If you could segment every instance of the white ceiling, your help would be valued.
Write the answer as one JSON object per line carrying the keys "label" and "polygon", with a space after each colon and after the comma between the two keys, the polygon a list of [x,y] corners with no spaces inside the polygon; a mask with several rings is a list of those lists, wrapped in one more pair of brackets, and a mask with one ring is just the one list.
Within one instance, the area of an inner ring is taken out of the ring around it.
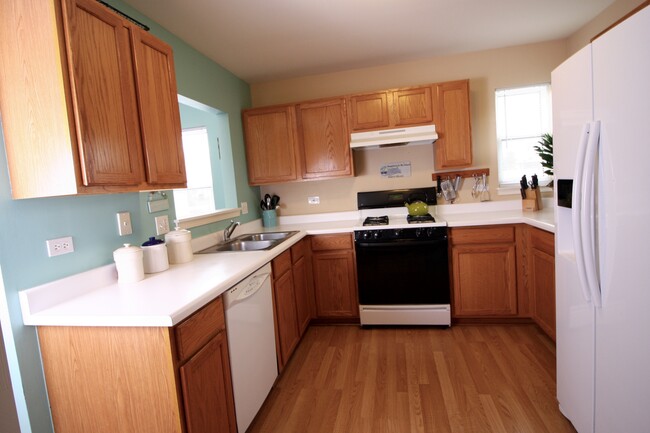
{"label": "white ceiling", "polygon": [[615,0],[265,0],[124,0],[130,5],[163,26],[201,52],[245,81],[252,83],[374,66],[456,53],[482,50],[552,40],[567,37],[588,22]]}

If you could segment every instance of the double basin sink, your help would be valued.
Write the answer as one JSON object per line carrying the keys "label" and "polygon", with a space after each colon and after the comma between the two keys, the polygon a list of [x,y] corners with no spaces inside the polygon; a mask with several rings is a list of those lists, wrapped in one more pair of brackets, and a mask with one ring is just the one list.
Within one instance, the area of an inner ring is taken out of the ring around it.
{"label": "double basin sink", "polygon": [[297,233],[299,231],[283,231],[281,232],[266,232],[246,234],[241,235],[226,242],[215,245],[199,252],[199,254],[222,252],[245,251],[259,251],[268,250],[278,245]]}

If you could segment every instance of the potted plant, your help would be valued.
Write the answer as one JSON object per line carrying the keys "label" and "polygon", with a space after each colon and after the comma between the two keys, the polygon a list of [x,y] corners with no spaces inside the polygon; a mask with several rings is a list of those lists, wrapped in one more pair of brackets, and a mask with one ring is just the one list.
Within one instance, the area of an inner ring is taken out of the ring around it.
{"label": "potted plant", "polygon": [[[553,176],[553,138],[551,134],[546,133],[541,136],[541,140],[538,141],[538,145],[534,146],[534,149],[542,159],[541,165],[545,168],[544,173],[550,176]],[[549,188],[553,186],[553,180],[548,184]]]}

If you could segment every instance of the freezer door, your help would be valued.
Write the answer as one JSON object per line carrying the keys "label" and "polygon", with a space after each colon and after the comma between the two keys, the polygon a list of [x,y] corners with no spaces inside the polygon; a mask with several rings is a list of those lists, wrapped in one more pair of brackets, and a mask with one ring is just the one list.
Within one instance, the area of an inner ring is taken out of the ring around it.
{"label": "freezer door", "polygon": [[[594,308],[579,281],[574,244],[574,231],[571,208],[555,206],[556,228],[556,318],[557,394],[561,412],[573,423],[579,433],[590,433],[594,431],[594,359],[595,347]],[[593,117],[591,69],[591,46],[587,46],[559,66],[552,74],[554,140],[554,178],[559,179],[574,179],[579,143],[586,125]]]}
{"label": "freezer door", "polygon": [[646,180],[650,159],[650,53],[650,7],[647,7],[593,42],[594,118],[601,121],[600,166],[598,183],[600,280],[602,295],[602,308],[596,309],[596,433],[618,432],[635,433],[648,432],[650,428],[650,233],[647,226],[650,219],[650,193]]}

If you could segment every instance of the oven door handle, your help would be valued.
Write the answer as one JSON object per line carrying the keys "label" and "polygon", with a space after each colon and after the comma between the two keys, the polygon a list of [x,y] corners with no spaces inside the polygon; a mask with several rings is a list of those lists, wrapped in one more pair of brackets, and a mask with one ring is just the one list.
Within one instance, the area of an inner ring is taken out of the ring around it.
{"label": "oven door handle", "polygon": [[433,245],[437,245],[441,243],[447,243],[448,239],[446,237],[442,239],[428,240],[404,240],[388,242],[364,242],[356,241],[355,245],[360,248],[387,247],[399,247],[416,244],[419,246]]}

